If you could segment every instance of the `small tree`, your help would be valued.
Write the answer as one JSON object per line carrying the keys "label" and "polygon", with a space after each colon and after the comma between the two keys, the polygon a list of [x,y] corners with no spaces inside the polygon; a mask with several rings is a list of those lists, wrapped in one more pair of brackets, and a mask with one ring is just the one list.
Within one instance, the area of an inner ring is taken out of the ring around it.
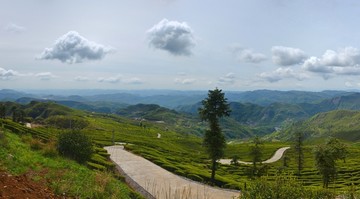
{"label": "small tree", "polygon": [[4,119],[6,115],[6,106],[4,104],[0,104],[0,119]]}
{"label": "small tree", "polygon": [[262,149],[262,145],[263,143],[261,139],[257,136],[255,136],[253,140],[253,146],[251,146],[250,151],[250,155],[252,159],[253,167],[252,172],[252,176],[260,174],[259,173],[259,168],[257,168],[257,163],[259,163],[261,164],[263,154]]}
{"label": "small tree", "polygon": [[332,138],[327,141],[325,145],[319,145],[315,150],[315,163],[317,168],[322,176],[323,180],[323,187],[328,188],[329,183],[335,179],[337,171],[336,165],[336,161],[340,159],[345,160],[346,157],[348,152],[347,151],[346,146],[337,139],[336,138]]}
{"label": "small tree", "polygon": [[70,132],[66,132],[59,135],[57,148],[59,153],[60,154],[64,156],[68,157],[77,161],[80,163],[83,163],[90,159],[93,152],[92,144],[90,138],[83,133],[79,131],[68,131]]}
{"label": "small tree", "polygon": [[304,161],[303,144],[304,136],[302,132],[300,131],[299,131],[295,133],[294,148],[296,153],[296,157],[297,169],[298,170],[297,173],[299,177],[301,175],[301,171],[303,168]]}
{"label": "small tree", "polygon": [[204,138],[204,145],[206,148],[212,163],[211,169],[212,171],[211,176],[211,180],[214,185],[215,181],[215,177],[216,165],[217,160],[223,156],[225,147],[226,147],[225,138],[220,127],[219,122],[219,118],[226,116],[229,116],[231,111],[223,92],[217,88],[214,90],[209,90],[207,98],[202,101],[202,106],[199,110],[199,114],[202,121],[209,121],[209,130],[206,130]]}
{"label": "small tree", "polygon": [[12,117],[12,121],[17,122],[18,118],[18,108],[16,106],[12,106],[11,111]]}
{"label": "small tree", "polygon": [[232,165],[239,166],[239,157],[236,155],[234,155],[231,160],[230,163]]}

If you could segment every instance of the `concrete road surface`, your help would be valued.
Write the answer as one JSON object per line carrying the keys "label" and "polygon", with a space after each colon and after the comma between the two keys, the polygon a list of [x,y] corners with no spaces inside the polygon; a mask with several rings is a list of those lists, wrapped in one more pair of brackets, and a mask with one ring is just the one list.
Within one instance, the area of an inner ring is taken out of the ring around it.
{"label": "concrete road surface", "polygon": [[160,199],[231,199],[237,197],[240,193],[239,191],[222,189],[213,187],[190,180],[176,175],[139,156],[133,154],[123,149],[123,146],[110,146],[105,148],[110,155],[110,158],[120,167],[123,172],[140,186],[143,188],[155,198]]}

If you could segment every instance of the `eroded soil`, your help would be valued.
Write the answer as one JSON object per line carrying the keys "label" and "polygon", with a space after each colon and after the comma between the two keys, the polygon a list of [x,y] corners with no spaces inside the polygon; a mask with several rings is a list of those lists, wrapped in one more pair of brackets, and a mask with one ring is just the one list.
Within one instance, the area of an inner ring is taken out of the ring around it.
{"label": "eroded soil", "polygon": [[44,183],[35,181],[30,178],[29,174],[25,174],[18,176],[14,176],[4,171],[0,171],[0,198],[17,199],[44,199],[42,198],[51,199],[59,199],[64,197],[56,196]]}

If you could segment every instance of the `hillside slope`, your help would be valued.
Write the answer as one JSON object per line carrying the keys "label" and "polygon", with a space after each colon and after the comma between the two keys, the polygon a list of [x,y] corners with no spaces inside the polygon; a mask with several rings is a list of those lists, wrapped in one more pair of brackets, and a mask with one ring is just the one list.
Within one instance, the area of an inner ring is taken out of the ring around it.
{"label": "hillside slope", "polygon": [[344,110],[335,110],[329,112],[321,113],[317,114],[309,119],[302,122],[294,123],[290,125],[282,130],[271,135],[268,137],[284,140],[288,140],[292,138],[295,132],[299,131],[305,134],[306,138],[309,139],[326,138],[331,136],[345,140],[352,141],[360,141],[360,111]]}

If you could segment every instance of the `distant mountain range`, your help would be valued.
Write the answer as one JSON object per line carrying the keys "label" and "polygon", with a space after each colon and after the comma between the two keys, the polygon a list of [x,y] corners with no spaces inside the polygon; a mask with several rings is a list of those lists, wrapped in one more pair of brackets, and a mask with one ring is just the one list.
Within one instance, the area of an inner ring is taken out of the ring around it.
{"label": "distant mountain range", "polygon": [[[282,91],[256,90],[258,91],[237,92],[231,91],[224,94],[228,98],[232,112],[230,118],[226,118],[221,121],[224,127],[224,131],[228,138],[243,138],[255,135],[263,135],[268,134],[282,128],[283,129],[296,122],[306,120],[319,113],[327,112],[335,110],[360,110],[360,93],[355,92],[337,91],[308,92],[306,91]],[[62,105],[73,108],[92,112],[113,113],[131,118],[142,118],[151,121],[163,121],[172,126],[173,129],[194,134],[199,134],[206,126],[199,121],[198,114],[198,109],[201,105],[201,101],[206,97],[206,91],[154,91],[152,96],[151,91],[133,91],[129,93],[111,93],[90,95],[91,91],[82,96],[78,95],[54,95],[50,93],[35,94],[15,91],[13,90],[0,90],[0,101],[13,101],[18,103],[27,104],[32,101],[55,102]],[[179,128],[184,125],[187,128]]]}
{"label": "distant mountain range", "polygon": [[[157,104],[164,107],[174,109],[180,106],[191,105],[201,101],[206,97],[208,91],[187,91],[165,90],[141,90],[127,91],[103,90],[101,95],[101,90],[69,90],[37,91],[33,91],[33,93],[20,92],[14,90],[4,89],[0,91],[0,101],[14,101],[20,98],[27,97],[36,99],[60,101],[93,102],[112,102],[133,105],[141,103],[146,104]],[[304,103],[317,103],[327,99],[351,94],[356,92],[336,91],[324,91],[320,92],[298,91],[285,91],[263,90],[241,92],[239,91],[225,91],[227,99],[232,102],[250,103],[265,106],[275,103],[297,104]]]}

